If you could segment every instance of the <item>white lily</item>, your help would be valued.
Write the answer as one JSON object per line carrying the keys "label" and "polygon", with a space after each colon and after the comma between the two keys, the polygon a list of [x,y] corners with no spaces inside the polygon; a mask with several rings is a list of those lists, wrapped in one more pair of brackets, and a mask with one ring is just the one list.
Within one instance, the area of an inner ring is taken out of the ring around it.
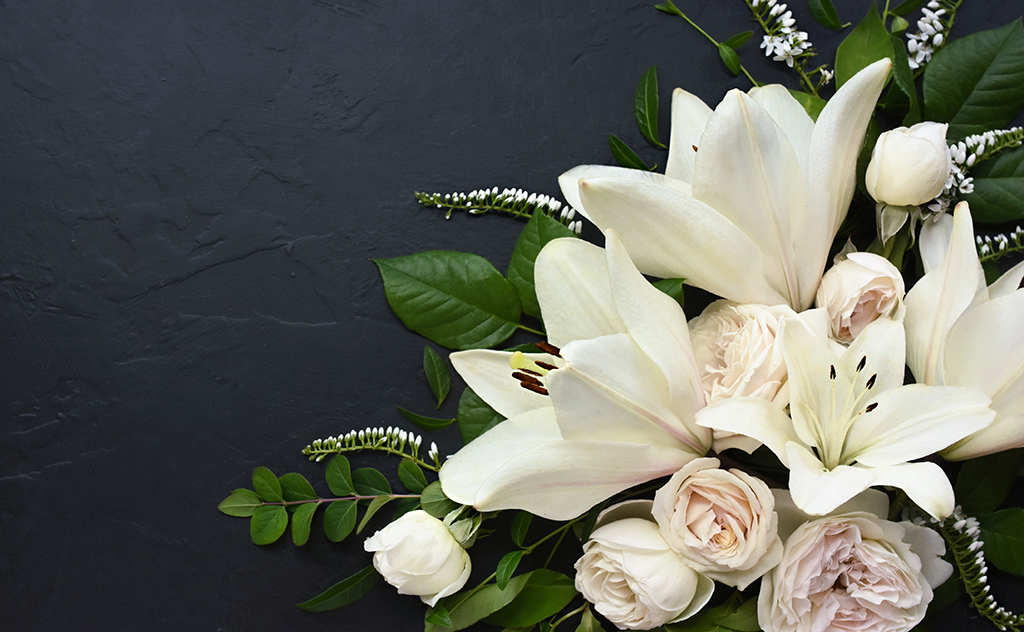
{"label": "white lily", "polygon": [[559,177],[562,191],[569,203],[602,229],[615,229],[641,272],[665,278],[682,277],[689,283],[736,302],[771,305],[788,304],[798,312],[812,305],[834,236],[846,214],[855,186],[856,161],[868,122],[891,65],[888,59],[871,64],[846,83],[828,102],[815,123],[782,85],[753,88],[748,94],[732,89],[714,111],[694,96],[678,88],[674,93],[669,156],[665,175],[613,167],[585,165],[573,169]]}
{"label": "white lily", "polygon": [[[452,353],[453,365],[480,396],[509,418],[462,448],[444,464],[439,475],[444,492],[453,500],[486,511],[517,508],[551,519],[571,519],[612,495],[637,484],[675,472],[691,460],[705,454],[711,442],[711,432],[694,424],[694,414],[705,402],[691,348],[686,318],[678,303],[649,284],[631,262],[614,231],[608,231],[606,251],[576,239],[556,240],[546,246],[537,261],[536,276],[538,295],[551,343],[562,345],[559,358],[547,366],[537,365],[527,378],[510,376],[512,354],[483,351]],[[520,396],[520,380],[535,390]]]}
{"label": "white lily", "polygon": [[952,218],[945,216],[923,227],[920,239],[921,249],[927,272],[908,293],[906,318],[908,363],[917,380],[927,384],[977,387],[991,397],[996,416],[991,425],[948,448],[943,454],[947,459],[962,460],[1024,446],[1024,330],[1021,326],[1021,317],[1024,312],[1024,292],[1018,289],[1024,277],[1024,263],[1018,264],[986,288],[975,245],[971,214],[966,202],[957,205]]}
{"label": "white lily", "polygon": [[867,488],[880,485],[902,488],[915,503],[937,518],[948,516],[954,505],[953,489],[941,468],[933,462],[908,462],[924,458],[989,425],[994,417],[989,398],[977,389],[915,385],[903,386],[905,337],[902,323],[883,317],[866,327],[838,359],[827,341],[816,337],[799,319],[786,320],[782,334],[789,375],[791,417],[765,400],[746,398],[724,400],[697,412],[697,423],[711,428],[744,434],[763,442],[790,470],[789,488],[798,507],[810,514],[824,515]]}

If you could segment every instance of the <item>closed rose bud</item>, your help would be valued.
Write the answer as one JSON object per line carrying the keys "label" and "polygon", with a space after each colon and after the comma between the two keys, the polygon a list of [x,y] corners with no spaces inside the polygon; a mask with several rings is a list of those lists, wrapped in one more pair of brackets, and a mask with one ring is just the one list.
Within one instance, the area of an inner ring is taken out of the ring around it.
{"label": "closed rose bud", "polygon": [[444,523],[422,510],[416,510],[405,514],[367,539],[364,544],[365,551],[374,552],[373,565],[389,584],[395,586],[400,594],[420,596],[424,603],[434,606],[440,598],[456,593],[467,582],[471,569],[469,555],[450,532]]}
{"label": "closed rose bud", "polygon": [[892,206],[915,206],[923,204],[936,197],[943,189],[951,170],[950,151],[946,143],[946,132],[948,125],[931,122],[922,122],[909,128],[901,127],[881,134],[876,143],[865,176],[865,181],[868,192],[877,202]]}
{"label": "closed rose bud", "polygon": [[829,318],[830,337],[840,342],[848,344],[869,324],[880,317],[901,318],[905,286],[900,271],[885,258],[871,253],[854,252],[836,264],[824,275],[816,296],[816,306],[825,309]]}

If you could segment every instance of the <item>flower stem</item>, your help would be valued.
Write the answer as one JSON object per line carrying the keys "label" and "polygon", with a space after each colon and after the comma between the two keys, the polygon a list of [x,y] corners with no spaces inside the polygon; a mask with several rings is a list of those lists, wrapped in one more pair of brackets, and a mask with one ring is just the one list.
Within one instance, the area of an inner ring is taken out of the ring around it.
{"label": "flower stem", "polygon": [[[666,0],[666,4],[658,6],[665,12],[670,13],[682,18],[689,24],[718,48],[721,44],[700,27],[673,4],[672,0]],[[758,87],[763,85],[753,78],[744,66],[740,64],[740,70],[753,86]]]}
{"label": "flower stem", "polygon": [[[333,498],[322,498],[293,501],[271,502],[262,502],[261,505],[272,506],[287,506],[314,503],[320,504],[341,501],[349,501],[372,500],[379,496],[356,495],[343,497]],[[386,494],[390,499],[407,498],[421,498],[421,494]]]}
{"label": "flower stem", "polygon": [[552,623],[550,629],[549,627],[549,632],[553,632],[559,625],[568,619],[574,616],[583,612],[589,608],[589,603],[585,602],[583,605],[561,617]]}

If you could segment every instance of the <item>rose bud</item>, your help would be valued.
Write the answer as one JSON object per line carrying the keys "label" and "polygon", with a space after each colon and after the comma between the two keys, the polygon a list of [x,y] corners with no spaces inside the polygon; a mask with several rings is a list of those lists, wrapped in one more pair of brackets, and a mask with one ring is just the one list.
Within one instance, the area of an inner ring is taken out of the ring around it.
{"label": "rose bud", "polygon": [[865,176],[865,181],[868,192],[877,202],[893,206],[917,206],[935,198],[943,189],[951,170],[950,151],[946,144],[946,132],[948,125],[931,122],[921,122],[909,128],[901,127],[881,134],[876,143]]}
{"label": "rose bud", "polygon": [[904,281],[899,270],[885,258],[871,253],[852,252],[843,260],[834,265],[823,277],[816,296],[816,306],[825,309],[828,315],[830,328],[830,337],[848,345],[868,324],[883,316],[900,320],[905,292]]}

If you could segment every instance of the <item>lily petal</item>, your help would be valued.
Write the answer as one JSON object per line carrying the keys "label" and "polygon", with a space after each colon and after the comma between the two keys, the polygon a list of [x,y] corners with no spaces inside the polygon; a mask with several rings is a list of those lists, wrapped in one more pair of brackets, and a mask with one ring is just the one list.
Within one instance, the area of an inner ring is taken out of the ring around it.
{"label": "lily petal", "polygon": [[918,462],[914,463],[904,463],[882,468],[872,468],[870,471],[874,478],[874,485],[896,487],[903,490],[916,504],[936,518],[941,519],[952,513],[955,501],[954,492],[947,476],[937,464],[929,462]]}
{"label": "lily petal", "polygon": [[692,183],[694,169],[695,147],[700,147],[700,140],[712,111],[701,99],[680,88],[673,90],[671,113],[671,132],[668,157],[665,172],[666,176],[688,183]]}
{"label": "lily petal", "polygon": [[[784,542],[800,525],[813,518],[797,507],[788,489],[772,489],[775,500],[775,510],[779,517],[778,530],[778,535]],[[867,512],[881,519],[887,519],[889,508],[889,497],[882,491],[868,488],[837,508],[829,513],[836,514],[854,512]]]}
{"label": "lily petal", "polygon": [[625,332],[625,327],[615,308],[611,293],[606,253],[602,248],[576,238],[565,238],[552,241],[543,248],[537,258],[535,269],[536,292],[544,319],[548,341],[556,346],[561,347],[572,341]]}
{"label": "lily petal", "polygon": [[988,289],[988,293],[990,300],[1016,292],[1024,281],[1024,261],[1016,265],[999,277]]}
{"label": "lily petal", "polygon": [[581,199],[579,188],[580,179],[585,179],[609,177],[634,180],[641,183],[648,183],[657,184],[675,189],[687,195],[691,194],[691,188],[689,182],[675,179],[662,174],[634,169],[605,165],[580,165],[560,175],[558,180],[561,191],[568,204],[589,220],[594,221]]}
{"label": "lily petal", "polygon": [[789,487],[794,502],[803,511],[812,515],[826,515],[875,483],[871,471],[854,466],[840,465],[830,470],[826,469],[819,459],[805,446],[790,442],[786,447],[790,471]]}
{"label": "lily petal", "polygon": [[806,174],[807,162],[809,158],[811,139],[815,124],[804,108],[792,95],[789,90],[779,84],[772,84],[753,88],[748,93],[749,97],[761,106],[780,127],[792,145],[801,166],[801,172]]}
{"label": "lily petal", "polygon": [[[840,359],[840,363],[849,374],[856,376],[854,391],[859,392],[866,388],[867,382],[873,380],[873,390],[879,392],[900,387],[904,384],[905,370],[905,335],[903,323],[882,316],[863,329]],[[856,370],[863,358],[864,365],[861,371]]]}
{"label": "lily petal", "polygon": [[845,439],[846,429],[838,426],[836,406],[843,403],[836,401],[836,393],[844,394],[853,390],[853,380],[857,375],[847,370],[829,350],[823,339],[817,338],[809,328],[800,319],[786,319],[783,324],[781,335],[787,367],[792,423],[803,444],[824,449],[825,458],[837,458]]}
{"label": "lily petal", "polygon": [[[471,350],[451,353],[450,358],[453,366],[470,388],[497,412],[506,418],[515,416],[537,408],[550,407],[551,403],[548,397],[521,387],[516,379],[511,376],[513,370],[509,363],[512,353],[492,350]],[[538,360],[551,364],[557,364],[562,362],[547,354],[523,354],[533,360]]]}
{"label": "lily petal", "polygon": [[698,411],[696,415],[696,423],[701,426],[743,435],[756,439],[771,450],[788,467],[787,444],[801,442],[793,427],[793,423],[781,408],[763,399],[750,397],[724,399]]}

